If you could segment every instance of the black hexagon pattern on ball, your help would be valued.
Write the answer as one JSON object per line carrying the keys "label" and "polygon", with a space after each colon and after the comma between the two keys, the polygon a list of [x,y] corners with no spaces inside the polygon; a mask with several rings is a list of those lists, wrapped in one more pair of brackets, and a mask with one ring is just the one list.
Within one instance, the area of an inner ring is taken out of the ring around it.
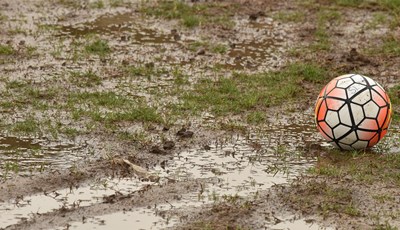
{"label": "black hexagon pattern on ball", "polygon": [[[379,134],[378,141],[381,137],[382,128],[379,124],[377,117],[381,110],[385,108],[389,111],[390,104],[385,98],[385,96],[380,94],[375,88],[376,87],[382,88],[373,81],[371,81],[363,76],[354,74],[336,81],[336,85],[328,93],[326,88],[321,98],[322,98],[321,105],[325,102],[326,110],[323,120],[317,120],[317,124],[322,132],[327,136],[332,137],[320,126],[320,122],[325,122],[331,130],[333,136],[332,141],[335,145],[341,149],[352,149],[361,142],[367,147],[368,147],[371,141]],[[368,102],[370,107],[373,105],[378,107],[378,110],[375,115],[374,119],[378,128],[374,129],[363,128],[359,127],[366,119],[371,119],[373,115],[367,118],[365,108]],[[336,110],[328,109],[327,99],[339,100],[345,102]],[[327,121],[327,117],[328,113],[332,114],[336,113],[340,122],[332,127]],[[347,107],[351,122],[351,125],[344,124],[343,118],[340,115],[340,111],[345,108]],[[373,132],[377,133],[373,137],[368,140],[361,140],[357,131]],[[328,95],[336,88],[345,90],[346,94],[346,98],[342,98]],[[357,107],[355,106],[361,106],[363,114],[363,118],[360,122],[354,118],[353,112]],[[379,96],[386,104],[380,107],[372,98],[372,92]],[[340,127],[339,126],[347,127],[348,129],[345,133],[338,137],[336,137],[334,130]],[[351,135],[356,136],[356,140],[351,143],[343,143],[342,140]],[[370,98],[369,100],[361,101],[358,99],[353,102],[353,99],[363,93]],[[321,106],[317,107],[317,115],[320,112]],[[385,124],[389,114],[386,114],[385,121],[381,124]],[[357,82],[353,79],[360,80]]]}

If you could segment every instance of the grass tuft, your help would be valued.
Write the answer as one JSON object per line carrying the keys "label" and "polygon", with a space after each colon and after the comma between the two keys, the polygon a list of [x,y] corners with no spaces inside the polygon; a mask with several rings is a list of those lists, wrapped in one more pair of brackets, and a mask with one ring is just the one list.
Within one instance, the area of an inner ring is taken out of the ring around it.
{"label": "grass tuft", "polygon": [[99,39],[98,39],[85,46],[85,51],[90,54],[95,54],[101,56],[105,56],[111,52],[111,48],[109,46],[107,41]]}
{"label": "grass tuft", "polygon": [[[304,63],[295,63],[278,72],[271,72],[255,74],[250,75],[241,73],[236,73],[230,78],[221,78],[216,81],[207,79],[199,81],[194,87],[194,92],[186,92],[181,97],[182,103],[176,107],[181,111],[197,112],[209,109],[217,115],[223,115],[229,113],[238,113],[254,109],[261,110],[272,105],[276,105],[284,101],[290,102],[291,98],[296,98],[304,93],[302,84],[303,82],[316,83],[324,82],[328,76],[325,70],[315,65]],[[259,116],[249,117],[249,121],[260,120]]]}
{"label": "grass tuft", "polygon": [[70,72],[70,76],[73,83],[78,86],[83,87],[90,87],[98,85],[102,84],[101,83],[101,79],[96,73],[91,70],[90,70],[86,72]]}
{"label": "grass tuft", "polygon": [[0,55],[11,55],[15,53],[14,49],[9,45],[4,45],[0,44]]}
{"label": "grass tuft", "polygon": [[385,54],[395,56],[397,57],[400,56],[400,39],[393,36],[394,37],[390,37],[385,40],[382,46],[382,52]]}
{"label": "grass tuft", "polygon": [[180,20],[181,24],[186,27],[191,28],[196,27],[203,24],[218,25],[227,28],[231,28],[234,24],[230,17],[226,16],[229,14],[229,7],[219,5],[215,3],[192,4],[190,5],[183,1],[175,0],[171,1],[164,0],[158,1],[155,5],[149,4],[143,4],[141,10],[145,14],[152,16],[160,17],[168,19],[176,19]]}
{"label": "grass tuft", "polygon": [[34,118],[30,117],[30,118],[25,119],[27,120],[17,122],[13,125],[12,130],[15,132],[27,134],[32,134],[37,133],[40,131],[40,127],[39,124]]}

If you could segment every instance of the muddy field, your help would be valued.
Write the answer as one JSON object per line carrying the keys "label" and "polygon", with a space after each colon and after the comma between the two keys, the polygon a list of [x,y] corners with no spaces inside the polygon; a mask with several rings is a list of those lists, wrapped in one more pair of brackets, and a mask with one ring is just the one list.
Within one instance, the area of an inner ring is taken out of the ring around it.
{"label": "muddy field", "polygon": [[[150,1],[106,0],[1,0],[0,5],[0,182],[0,229],[396,229],[400,228],[400,3],[396,0],[234,0]],[[315,128],[313,113],[315,100],[321,88],[333,78],[346,73],[357,73],[372,77],[390,93],[394,112],[388,135],[375,147],[366,151],[339,152],[325,142]]]}

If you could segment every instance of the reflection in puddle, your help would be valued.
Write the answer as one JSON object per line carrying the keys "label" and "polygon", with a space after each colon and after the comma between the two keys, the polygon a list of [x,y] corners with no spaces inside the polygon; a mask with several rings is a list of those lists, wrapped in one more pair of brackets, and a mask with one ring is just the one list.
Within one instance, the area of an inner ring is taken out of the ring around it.
{"label": "reflection in puddle", "polygon": [[151,184],[151,182],[142,182],[136,179],[130,179],[126,178],[122,179],[112,179],[108,178],[95,182],[97,183],[89,186],[75,188],[63,189],[44,194],[39,194],[22,198],[5,203],[0,203],[0,215],[1,219],[0,224],[0,228],[4,228],[10,225],[18,223],[21,220],[29,219],[30,215],[50,212],[62,208],[70,208],[88,206],[92,205],[96,203],[103,202],[103,197],[112,195],[116,193],[123,194],[129,194],[140,189],[147,184]]}
{"label": "reflection in puddle", "polygon": [[41,171],[50,166],[64,169],[70,167],[75,162],[88,154],[87,144],[75,145],[77,144],[66,140],[60,141],[50,141],[46,139],[22,138],[10,136],[0,136],[0,177],[8,177],[13,172],[19,172],[19,175],[27,175],[34,171]]}

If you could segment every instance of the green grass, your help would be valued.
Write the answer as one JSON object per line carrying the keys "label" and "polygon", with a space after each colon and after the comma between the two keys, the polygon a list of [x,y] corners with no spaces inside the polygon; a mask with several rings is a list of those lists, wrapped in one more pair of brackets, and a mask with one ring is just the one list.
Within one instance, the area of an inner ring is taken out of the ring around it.
{"label": "green grass", "polygon": [[23,121],[19,121],[12,125],[12,131],[19,133],[30,134],[38,133],[40,131],[40,127],[38,122],[37,121],[37,120],[32,117],[30,117]]}
{"label": "green grass", "polygon": [[188,85],[190,84],[189,80],[189,76],[185,74],[177,68],[172,71],[172,75],[174,78],[174,84],[178,86]]}
{"label": "green grass", "polygon": [[252,124],[261,124],[265,122],[266,120],[265,112],[255,111],[251,112],[247,117],[247,123]]}
{"label": "green grass", "polygon": [[388,90],[389,96],[392,104],[394,114],[393,112],[393,115],[392,122],[396,124],[399,124],[400,122],[400,85],[396,85]]}
{"label": "green grass", "polygon": [[297,22],[299,23],[304,21],[305,20],[305,16],[304,12],[296,11],[291,12],[285,11],[282,11],[278,12],[273,15],[273,19],[284,22]]}
{"label": "green grass", "polygon": [[13,80],[15,81],[10,81],[6,83],[6,89],[19,89],[27,86],[27,83],[25,82],[19,81]]}
{"label": "green grass", "polygon": [[107,41],[99,39],[96,40],[90,43],[85,46],[85,51],[90,54],[93,54],[101,56],[105,56],[111,52],[111,48],[109,46]]}
{"label": "green grass", "polygon": [[154,4],[143,4],[141,8],[141,12],[148,15],[153,16],[160,17],[168,19],[176,19],[180,21],[180,23],[186,27],[191,28],[196,27],[200,25],[207,24],[212,24],[221,26],[226,27],[230,27],[234,24],[230,17],[227,16],[230,11],[229,7],[223,7],[215,3],[208,3],[196,4],[189,5],[183,1],[175,0],[172,1],[162,0]]}
{"label": "green grass", "polygon": [[145,105],[139,105],[126,111],[118,112],[113,111],[113,112],[104,113],[104,116],[98,116],[98,114],[91,114],[92,119],[96,121],[103,122],[111,123],[125,121],[129,121],[133,122],[137,121],[142,122],[152,122],[159,123],[163,122],[161,117],[157,112],[155,108],[149,107]]}
{"label": "green grass", "polygon": [[116,94],[117,93],[111,92],[84,92],[80,93],[73,93],[69,95],[68,104],[83,104],[94,107],[103,107],[111,109],[118,108],[123,108],[131,106],[133,102],[127,98]]}
{"label": "green grass", "polygon": [[0,13],[0,21],[4,21],[8,19],[8,17],[7,16]]}
{"label": "green grass", "polygon": [[101,78],[94,72],[91,69],[85,72],[78,72],[76,71],[70,72],[70,76],[72,83],[73,83],[78,86],[83,87],[91,87],[102,84],[101,83]]}
{"label": "green grass", "polygon": [[123,121],[133,121],[154,122],[158,123],[162,122],[161,116],[157,113],[156,109],[145,105],[143,102],[131,99],[117,94],[113,92],[94,92],[92,93],[85,92],[81,93],[74,93],[70,95],[66,106],[71,110],[72,119],[77,120],[83,117],[90,117],[93,121],[111,123]]}
{"label": "green grass", "polygon": [[362,215],[361,211],[357,207],[356,203],[353,200],[353,191],[349,188],[330,184],[326,182],[320,182],[316,180],[312,180],[305,183],[295,184],[293,188],[295,193],[295,195],[291,193],[287,194],[281,194],[287,202],[291,204],[293,207],[297,207],[302,210],[307,210],[314,209],[318,214],[318,212],[325,217],[329,216],[332,213],[346,214],[350,216],[358,216]]}
{"label": "green grass", "polygon": [[105,6],[104,2],[102,0],[98,0],[96,1],[91,3],[90,6],[91,8],[100,9],[104,8]]}
{"label": "green grass", "polygon": [[380,12],[375,12],[377,13],[373,13],[373,18],[367,23],[366,28],[369,29],[377,29],[379,26],[387,24],[389,21],[388,15],[384,13]]}
{"label": "green grass", "polygon": [[400,185],[400,154],[391,154],[381,155],[365,153],[352,154],[348,154],[333,150],[329,152],[329,157],[319,157],[317,165],[309,169],[309,173],[335,178],[342,178],[346,177],[352,180],[365,183],[373,183],[377,181],[380,181],[384,183],[392,183],[398,186]]}
{"label": "green grass", "polygon": [[217,44],[212,46],[211,46],[210,50],[212,51],[210,52],[222,54],[226,53],[228,49],[227,45],[223,44]]}
{"label": "green grass", "polygon": [[329,51],[331,47],[330,36],[325,26],[329,23],[338,23],[341,19],[341,15],[338,11],[332,10],[322,10],[318,13],[317,18],[317,27],[314,35],[315,37],[315,42],[310,46],[311,50],[316,51]]}
{"label": "green grass", "polygon": [[81,8],[80,2],[75,0],[57,0],[57,3],[63,5],[63,6],[77,9]]}
{"label": "green grass", "polygon": [[120,7],[126,5],[124,4],[128,5],[128,3],[125,3],[124,0],[110,0],[110,6],[113,7]]}
{"label": "green grass", "polygon": [[398,85],[397,85],[389,89],[388,91],[391,102],[394,106],[400,106],[400,84]]}
{"label": "green grass", "polygon": [[388,9],[397,13],[399,13],[400,11],[400,0],[382,0],[378,1],[381,5]]}
{"label": "green grass", "polygon": [[140,76],[145,77],[149,80],[152,80],[153,77],[158,77],[164,74],[168,73],[168,71],[166,69],[162,68],[158,68],[153,65],[155,64],[143,64],[145,65],[130,66],[126,66],[122,67],[124,72],[126,76],[131,77],[135,77]]}
{"label": "green grass", "polygon": [[365,2],[365,0],[336,0],[336,2],[338,5],[345,6],[351,6],[353,7],[358,6]]}
{"label": "green grass", "polygon": [[[271,72],[248,75],[246,74],[236,73],[230,78],[222,77],[215,81],[208,79],[202,80],[194,86],[194,92],[185,92],[181,97],[182,103],[177,106],[178,111],[186,111],[193,112],[209,110],[217,115],[223,115],[229,113],[240,113],[245,111],[257,109],[257,110],[264,109],[272,105],[276,105],[284,101],[288,103],[293,99],[303,95],[303,82],[318,83],[324,82],[328,76],[325,70],[315,65],[304,63],[295,63],[278,72]],[[257,117],[249,118],[251,120],[261,118]]]}
{"label": "green grass", "polygon": [[4,45],[0,44],[0,55],[11,55],[15,53],[15,50],[9,45]]}
{"label": "green grass", "polygon": [[223,54],[227,52],[228,50],[228,46],[225,44],[217,44],[211,43],[207,41],[196,41],[189,44],[188,49],[191,51],[196,52],[201,48],[202,48],[206,49],[212,53],[216,53]]}
{"label": "green grass", "polygon": [[399,228],[395,226],[393,226],[388,222],[384,223],[386,224],[380,224],[373,229],[376,230],[398,230]]}
{"label": "green grass", "polygon": [[359,7],[364,8],[375,7],[379,6],[382,10],[386,10],[390,12],[395,15],[399,13],[400,11],[400,0],[377,0],[373,1],[369,0],[336,0],[334,3],[341,6],[348,7]]}
{"label": "green grass", "polygon": [[384,40],[384,42],[381,48],[382,53],[385,54],[397,57],[400,56],[400,38],[397,38],[393,36]]}
{"label": "green grass", "polygon": [[375,195],[371,197],[381,203],[390,202],[391,202],[395,201],[395,197],[391,196],[393,195],[385,194],[378,194],[380,195]]}
{"label": "green grass", "polygon": [[194,15],[186,15],[182,17],[182,24],[187,27],[190,28],[196,27],[200,25],[200,22],[201,20],[198,16]]}

